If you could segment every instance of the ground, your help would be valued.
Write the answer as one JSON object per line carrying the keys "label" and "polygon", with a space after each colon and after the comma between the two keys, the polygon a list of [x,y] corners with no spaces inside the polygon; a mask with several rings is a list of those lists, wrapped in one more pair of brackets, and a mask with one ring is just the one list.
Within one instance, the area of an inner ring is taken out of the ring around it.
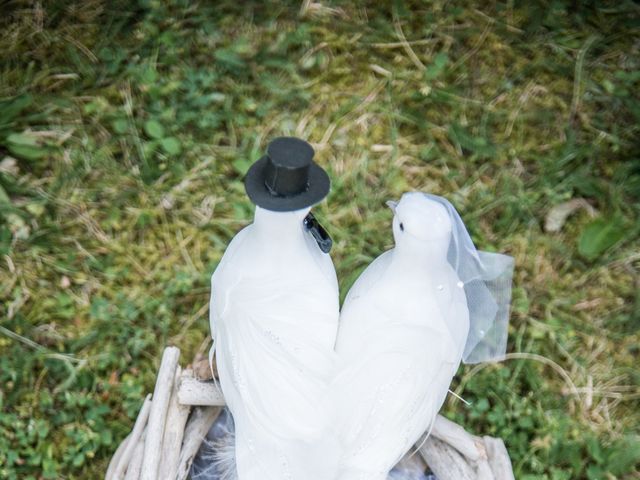
{"label": "ground", "polygon": [[114,449],[130,429],[145,392],[151,391],[163,346],[174,343],[188,359],[207,346],[209,278],[231,237],[251,220],[252,207],[243,190],[242,176],[275,135],[296,135],[310,140],[333,181],[332,193],[315,211],[335,239],[333,254],[343,295],[362,269],[391,244],[390,213],[383,203],[413,189],[445,195],[457,206],[479,248],[508,253],[516,258],[508,360],[497,365],[462,366],[452,388],[472,404],[450,399],[443,412],[474,432],[505,438],[518,479],[640,478],[640,375],[638,369],[640,314],[640,166],[638,142],[640,114],[640,10],[636,2],[561,1],[491,2],[202,2],[145,0],[25,1],[2,2],[0,57],[0,478],[100,478]]}

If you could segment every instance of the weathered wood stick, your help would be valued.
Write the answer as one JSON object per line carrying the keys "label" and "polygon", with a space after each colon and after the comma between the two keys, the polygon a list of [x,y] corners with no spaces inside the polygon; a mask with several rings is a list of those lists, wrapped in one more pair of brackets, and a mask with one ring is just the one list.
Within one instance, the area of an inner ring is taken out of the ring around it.
{"label": "weathered wood stick", "polygon": [[[191,464],[202,442],[225,402],[221,390],[212,382],[204,382],[195,378],[191,369],[180,373],[177,363],[179,351],[174,354],[172,371],[176,381],[171,395],[172,381],[160,382],[167,352],[165,351],[154,393],[155,398],[160,386],[164,385],[165,402],[172,407],[165,407],[159,432],[162,448],[156,447],[158,454],[163,459],[156,462],[155,475],[172,480],[185,480],[188,476]],[[489,437],[480,438],[469,433],[458,425],[438,414],[429,438],[419,448],[420,454],[440,480],[514,480],[510,459],[502,440]],[[138,441],[132,456],[126,479],[137,480],[141,470],[145,480],[153,478],[144,469],[143,461],[149,448],[148,443]],[[183,430],[182,445],[177,464],[177,473],[173,475],[173,468],[165,466],[175,461],[164,460],[179,450],[179,446],[169,447],[169,443],[179,444],[180,430]],[[109,474],[113,475],[112,465],[120,463],[125,447],[121,445],[111,461]],[[184,429],[184,420],[191,405],[195,406]],[[152,405],[146,432],[150,431],[154,401]],[[162,469],[158,473],[158,466],[162,460]],[[146,438],[150,438],[150,433],[145,433]]]}
{"label": "weathered wood stick", "polygon": [[515,480],[513,469],[506,447],[503,440],[499,438],[484,436],[483,438],[487,453],[489,463],[494,474],[496,480]]}
{"label": "weathered wood stick", "polygon": [[482,440],[467,432],[464,428],[440,415],[437,415],[434,425],[431,431],[432,436],[452,446],[460,453],[470,460],[476,462],[482,457],[487,458],[483,447],[479,448],[482,444]]}
{"label": "weathered wood stick", "polygon": [[113,480],[121,480],[124,476],[126,469],[130,462],[134,451],[146,426],[151,406],[151,396],[149,393],[144,401],[129,437],[128,443],[113,472]]}
{"label": "weathered wood stick", "polygon": [[178,399],[180,403],[184,405],[203,406],[221,406],[225,405],[224,397],[220,389],[212,381],[208,382],[203,382],[196,379],[191,370],[185,370],[182,375],[178,387]]}
{"label": "weathered wood stick", "polygon": [[[487,463],[487,453],[482,439],[471,434],[462,427],[438,414],[431,432],[431,437],[440,441],[445,447],[454,449],[453,454],[443,447],[433,451],[431,455],[432,460],[439,465],[455,459],[459,465],[451,467],[448,473],[441,475],[441,479],[456,479],[459,472],[467,473],[474,480],[493,480],[492,465]],[[191,371],[185,370],[182,374],[178,388],[178,399],[183,405],[216,406],[221,406],[225,404],[223,395],[219,388],[212,382],[204,382],[196,379]],[[429,448],[435,445],[428,440]],[[430,461],[423,455],[427,463]],[[455,453],[461,454],[456,457]],[[476,467],[475,471],[471,465]],[[459,477],[462,480],[466,477]],[[469,459],[470,464],[465,459]]]}
{"label": "weathered wood stick", "polygon": [[192,412],[185,429],[183,446],[180,455],[177,474],[175,480],[185,480],[188,476],[193,460],[199,449],[206,435],[221,411],[221,407],[195,407]]}
{"label": "weathered wood stick", "polygon": [[185,426],[190,410],[190,406],[182,405],[178,402],[178,392],[177,385],[180,379],[182,369],[178,366],[176,371],[173,391],[170,399],[164,432],[164,437],[162,445],[162,452],[159,473],[159,478],[165,480],[175,480],[178,468],[181,447],[185,430]]}
{"label": "weathered wood stick", "polygon": [[477,480],[476,472],[460,453],[455,449],[444,442],[434,437],[429,437],[420,448],[419,452],[438,479],[447,480]]}
{"label": "weathered wood stick", "polygon": [[491,468],[486,458],[481,458],[476,464],[476,470],[477,480],[495,480],[495,477]]}
{"label": "weathered wood stick", "polygon": [[105,475],[105,480],[113,480],[116,467],[120,460],[129,442],[131,435],[131,433],[125,437],[116,450],[113,455],[108,466],[107,471]]}
{"label": "weathered wood stick", "polygon": [[146,440],[146,430],[137,443],[133,452],[132,457],[127,468],[125,478],[124,480],[139,480],[141,475],[145,444]]}
{"label": "weathered wood stick", "polygon": [[157,480],[161,453],[161,449],[168,406],[174,383],[175,374],[180,353],[179,349],[175,347],[167,347],[164,351],[152,399],[153,399],[149,416],[143,459],[141,476],[142,480]]}

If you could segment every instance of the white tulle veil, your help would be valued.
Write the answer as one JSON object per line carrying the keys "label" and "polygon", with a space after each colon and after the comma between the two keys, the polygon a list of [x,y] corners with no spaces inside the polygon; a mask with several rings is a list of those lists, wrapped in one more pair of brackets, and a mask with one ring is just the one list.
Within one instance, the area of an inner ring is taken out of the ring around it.
{"label": "white tulle veil", "polygon": [[470,327],[463,354],[463,362],[469,364],[503,360],[506,351],[514,260],[510,256],[477,250],[460,216],[453,205],[446,199],[435,195],[424,193],[426,197],[444,206],[449,214],[452,222],[452,237],[448,252],[447,259],[463,283],[468,305]]}

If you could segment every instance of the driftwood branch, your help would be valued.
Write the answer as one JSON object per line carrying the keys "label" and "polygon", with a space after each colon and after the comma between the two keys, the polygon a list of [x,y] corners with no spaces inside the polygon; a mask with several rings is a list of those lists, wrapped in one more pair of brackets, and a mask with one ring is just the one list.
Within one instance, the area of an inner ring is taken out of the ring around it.
{"label": "driftwood branch", "polygon": [[175,385],[170,399],[162,446],[162,454],[159,473],[169,479],[175,479],[178,470],[180,453],[181,448],[185,431],[185,426],[190,410],[189,406],[180,404],[178,400],[178,391],[177,386],[180,380],[182,371],[180,367],[177,367],[174,384]]}
{"label": "driftwood branch", "polygon": [[126,469],[130,462],[137,446],[143,433],[148,419],[151,407],[151,395],[147,395],[135,423],[132,431],[127,442],[123,453],[116,465],[113,475],[113,480],[121,480],[125,476]]}
{"label": "driftwood branch", "polygon": [[[125,480],[155,479],[184,480],[188,477],[192,462],[203,440],[225,404],[223,395],[216,383],[199,379],[200,375],[192,369],[181,370],[178,365],[179,349],[172,347],[165,349],[152,400],[145,400],[132,432],[117,449],[107,471],[106,480],[121,480],[126,471]],[[513,469],[504,443],[501,439],[474,436],[459,425],[438,415],[429,436],[420,440],[417,445],[420,455],[439,480],[514,480]]]}
{"label": "driftwood branch", "polygon": [[430,436],[420,448],[419,452],[438,479],[465,480],[476,480],[477,478],[475,471],[471,463],[467,462],[462,454],[454,448],[443,441]]}
{"label": "driftwood branch", "polygon": [[128,466],[126,471],[125,480],[139,480],[141,474],[144,451],[146,431],[139,440],[135,446],[131,460]]}
{"label": "driftwood branch", "polygon": [[168,347],[164,351],[153,395],[153,399],[147,427],[147,436],[145,442],[141,476],[142,480],[157,480],[160,460],[161,456],[161,449],[165,424],[171,393],[173,389],[175,374],[178,365],[178,361],[180,353],[179,349],[175,347]]}
{"label": "driftwood branch", "polygon": [[464,428],[440,415],[437,415],[434,425],[431,431],[431,436],[436,438],[453,447],[467,458],[473,461],[477,461],[484,456],[484,450],[480,439],[468,433]]}
{"label": "driftwood branch", "polygon": [[131,434],[129,434],[121,443],[116,450],[113,455],[108,467],[107,471],[105,475],[105,480],[112,480],[114,477],[114,473],[117,465],[122,457],[125,450],[130,442]]}
{"label": "driftwood branch", "polygon": [[509,456],[503,439],[485,436],[483,438],[485,447],[487,452],[488,460],[495,477],[495,480],[515,480]]}
{"label": "driftwood branch", "polygon": [[178,385],[178,399],[181,404],[195,406],[225,406],[224,398],[219,386],[212,381],[208,381],[204,382],[197,379],[194,375],[192,370],[185,370]]}
{"label": "driftwood branch", "polygon": [[207,433],[217,418],[221,411],[221,407],[198,407],[194,408],[185,430],[184,441],[180,455],[177,475],[176,480],[185,480],[189,473],[194,458],[199,448]]}

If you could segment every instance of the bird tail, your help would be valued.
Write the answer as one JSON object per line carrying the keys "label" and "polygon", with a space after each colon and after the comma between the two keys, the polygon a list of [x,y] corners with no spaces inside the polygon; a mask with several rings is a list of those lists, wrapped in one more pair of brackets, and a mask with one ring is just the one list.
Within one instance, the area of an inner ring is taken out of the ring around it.
{"label": "bird tail", "polygon": [[194,460],[190,474],[192,480],[238,480],[238,476],[236,467],[235,444],[235,430],[232,417],[226,408],[211,428],[203,442]]}
{"label": "bird tail", "polygon": [[[239,480],[236,466],[235,441],[235,428],[231,414],[225,409],[216,421],[209,432],[195,458],[190,473],[192,480]],[[425,464],[419,456],[411,458],[406,457],[387,475],[376,475],[369,472],[358,472],[350,470],[343,473],[347,476],[339,477],[349,480],[359,479],[372,480],[435,480],[432,476],[425,473]],[[308,476],[313,477],[312,471]]]}

